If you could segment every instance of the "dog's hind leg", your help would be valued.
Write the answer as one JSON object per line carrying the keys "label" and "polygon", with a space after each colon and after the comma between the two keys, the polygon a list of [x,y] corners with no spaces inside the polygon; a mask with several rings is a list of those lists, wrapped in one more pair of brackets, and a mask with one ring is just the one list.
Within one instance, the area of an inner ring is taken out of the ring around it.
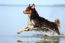
{"label": "dog's hind leg", "polygon": [[57,27],[56,31],[58,34],[59,36],[60,34],[59,29]]}
{"label": "dog's hind leg", "polygon": [[19,34],[22,32],[27,31],[30,29],[27,27],[23,29],[22,29],[18,32],[16,33]]}

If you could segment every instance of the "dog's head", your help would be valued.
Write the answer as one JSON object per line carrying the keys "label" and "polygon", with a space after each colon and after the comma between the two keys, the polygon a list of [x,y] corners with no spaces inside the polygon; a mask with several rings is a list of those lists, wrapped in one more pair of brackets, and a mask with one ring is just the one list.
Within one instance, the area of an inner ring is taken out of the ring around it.
{"label": "dog's head", "polygon": [[33,3],[30,7],[30,3],[29,6],[25,9],[24,14],[32,15],[30,14],[32,14],[32,10],[36,7],[35,6]]}

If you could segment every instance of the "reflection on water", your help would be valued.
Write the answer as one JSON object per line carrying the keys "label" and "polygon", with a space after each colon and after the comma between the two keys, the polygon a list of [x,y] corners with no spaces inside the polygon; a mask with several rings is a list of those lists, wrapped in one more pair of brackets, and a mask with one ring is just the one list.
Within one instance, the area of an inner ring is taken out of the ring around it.
{"label": "reflection on water", "polygon": [[21,35],[0,35],[0,43],[65,43],[65,36],[51,36],[53,37],[49,36],[51,37],[45,36],[41,35],[43,34],[38,34],[30,35],[32,34],[26,35],[28,34],[24,35],[20,34]]}
{"label": "reflection on water", "polygon": [[35,43],[59,43],[59,38],[53,37],[46,37],[45,39],[47,40],[41,40]]}
{"label": "reflection on water", "polygon": [[29,36],[23,36],[19,38],[18,38],[17,42],[20,43],[65,43],[65,37],[63,36],[49,36],[51,37],[45,36],[41,37],[34,35],[32,36],[27,37]]}

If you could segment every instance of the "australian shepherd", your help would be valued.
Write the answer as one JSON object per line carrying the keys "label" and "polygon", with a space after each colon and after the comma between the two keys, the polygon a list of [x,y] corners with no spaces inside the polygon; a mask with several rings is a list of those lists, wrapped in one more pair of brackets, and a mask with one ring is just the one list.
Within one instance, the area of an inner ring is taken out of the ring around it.
{"label": "australian shepherd", "polygon": [[20,34],[21,32],[34,30],[38,31],[42,32],[41,31],[45,33],[45,35],[49,35],[47,36],[54,35],[60,35],[59,29],[60,25],[59,19],[56,19],[55,22],[53,22],[49,21],[44,18],[39,16],[38,12],[36,11],[35,6],[34,4],[30,5],[25,9],[27,10],[23,11],[25,15],[26,13],[28,16],[28,27],[27,27],[23,29],[16,33]]}

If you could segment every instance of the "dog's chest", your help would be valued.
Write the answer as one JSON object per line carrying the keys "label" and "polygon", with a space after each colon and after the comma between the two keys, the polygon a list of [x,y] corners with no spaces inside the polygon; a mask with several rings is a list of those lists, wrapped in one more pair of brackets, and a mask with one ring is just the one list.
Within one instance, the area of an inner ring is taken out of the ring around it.
{"label": "dog's chest", "polygon": [[34,20],[30,20],[30,18],[28,18],[28,27],[30,28],[34,28],[35,23]]}

